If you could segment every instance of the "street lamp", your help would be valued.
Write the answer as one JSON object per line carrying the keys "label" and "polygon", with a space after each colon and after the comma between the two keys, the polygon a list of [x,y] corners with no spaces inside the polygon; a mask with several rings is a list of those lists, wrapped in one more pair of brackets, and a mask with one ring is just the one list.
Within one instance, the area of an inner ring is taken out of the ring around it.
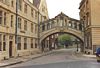
{"label": "street lamp", "polygon": [[79,48],[78,45],[78,41],[79,40],[75,39],[75,43],[77,46],[77,53],[79,51],[78,48]]}

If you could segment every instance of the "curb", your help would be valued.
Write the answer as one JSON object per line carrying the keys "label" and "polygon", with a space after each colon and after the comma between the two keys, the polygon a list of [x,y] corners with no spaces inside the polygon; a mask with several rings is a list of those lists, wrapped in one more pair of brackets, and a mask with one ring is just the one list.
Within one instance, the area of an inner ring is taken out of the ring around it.
{"label": "curb", "polygon": [[76,54],[83,57],[91,58],[96,59],[96,57],[94,56],[84,54],[80,52],[76,52],[73,54]]}
{"label": "curb", "polygon": [[18,64],[22,63],[24,61],[20,61],[16,62],[5,65],[0,66],[0,68],[3,67],[5,67]]}
{"label": "curb", "polygon": [[32,60],[40,57],[49,55],[50,54],[54,52],[52,51],[48,53],[43,53],[37,56],[33,57],[29,59],[23,60],[16,62],[10,63],[5,65],[1,65],[0,68],[3,67],[5,67],[18,64]]}
{"label": "curb", "polygon": [[44,56],[46,56],[54,52],[53,50],[52,52],[46,53],[42,53],[41,55],[33,57],[22,62],[26,62],[37,58]]}
{"label": "curb", "polygon": [[92,58],[96,59],[96,56],[92,56],[86,55],[84,54],[83,56],[85,57]]}

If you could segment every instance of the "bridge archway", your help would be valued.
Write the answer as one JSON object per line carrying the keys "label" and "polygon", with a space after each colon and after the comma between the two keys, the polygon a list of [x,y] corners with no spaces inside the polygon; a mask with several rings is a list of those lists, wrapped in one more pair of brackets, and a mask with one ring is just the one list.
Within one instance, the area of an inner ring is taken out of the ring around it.
{"label": "bridge archway", "polygon": [[83,37],[83,33],[82,33],[79,31],[75,32],[74,30],[67,30],[67,29],[63,31],[59,29],[55,29],[54,31],[53,29],[48,31],[44,33],[43,32],[43,36],[41,32],[40,42],[42,42],[42,40],[43,40],[51,35],[58,33],[64,33],[69,34],[77,38],[82,42],[84,41]]}
{"label": "bridge archway", "polygon": [[[42,33],[41,34],[40,40],[41,46],[43,51],[46,51],[44,50],[45,46],[44,47],[45,43],[44,45],[46,39],[49,38],[49,42],[50,40],[50,38],[53,42],[54,41],[56,40],[52,40],[53,39],[49,36],[51,36],[55,34],[63,33],[71,35],[77,38],[81,43],[81,51],[84,51],[82,50],[84,41],[83,37],[83,33],[82,32],[70,29],[66,29],[58,28],[59,29],[55,28],[57,29],[54,28],[53,29],[46,31]],[[52,43],[50,42],[49,43],[48,47],[49,45],[49,49],[47,50],[51,50]],[[48,43],[47,40],[46,43]],[[55,37],[55,39],[56,39],[56,38]]]}
{"label": "bridge archway", "polygon": [[46,38],[54,34],[59,33],[64,33],[69,34],[77,38],[83,43],[84,41],[83,42],[84,37],[83,32],[83,25],[79,20],[73,19],[69,17],[62,13],[60,14],[54,18],[44,22],[40,24],[40,42],[41,46],[42,44]]}

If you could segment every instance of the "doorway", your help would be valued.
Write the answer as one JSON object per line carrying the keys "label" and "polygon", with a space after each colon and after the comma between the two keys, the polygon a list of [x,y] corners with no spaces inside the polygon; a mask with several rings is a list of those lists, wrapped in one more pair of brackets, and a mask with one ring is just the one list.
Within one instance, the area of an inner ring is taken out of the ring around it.
{"label": "doorway", "polygon": [[12,55],[12,43],[14,42],[10,41],[9,44],[9,56],[11,59]]}

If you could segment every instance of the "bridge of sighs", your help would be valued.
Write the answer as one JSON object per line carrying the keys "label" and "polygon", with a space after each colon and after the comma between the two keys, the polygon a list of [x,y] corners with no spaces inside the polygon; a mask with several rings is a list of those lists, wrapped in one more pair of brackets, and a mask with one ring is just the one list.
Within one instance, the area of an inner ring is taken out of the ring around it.
{"label": "bridge of sighs", "polygon": [[42,47],[43,52],[44,51],[46,50],[50,50],[53,48],[51,47],[57,48],[57,38],[59,35],[60,34],[64,33],[69,34],[74,36],[81,41],[82,45],[83,43],[84,39],[83,41],[84,37],[82,36],[84,36],[83,31],[83,25],[80,21],[69,17],[63,13],[61,11],[61,13],[56,16],[56,17],[43,22],[40,24],[40,30],[39,28],[40,36],[40,43]]}

